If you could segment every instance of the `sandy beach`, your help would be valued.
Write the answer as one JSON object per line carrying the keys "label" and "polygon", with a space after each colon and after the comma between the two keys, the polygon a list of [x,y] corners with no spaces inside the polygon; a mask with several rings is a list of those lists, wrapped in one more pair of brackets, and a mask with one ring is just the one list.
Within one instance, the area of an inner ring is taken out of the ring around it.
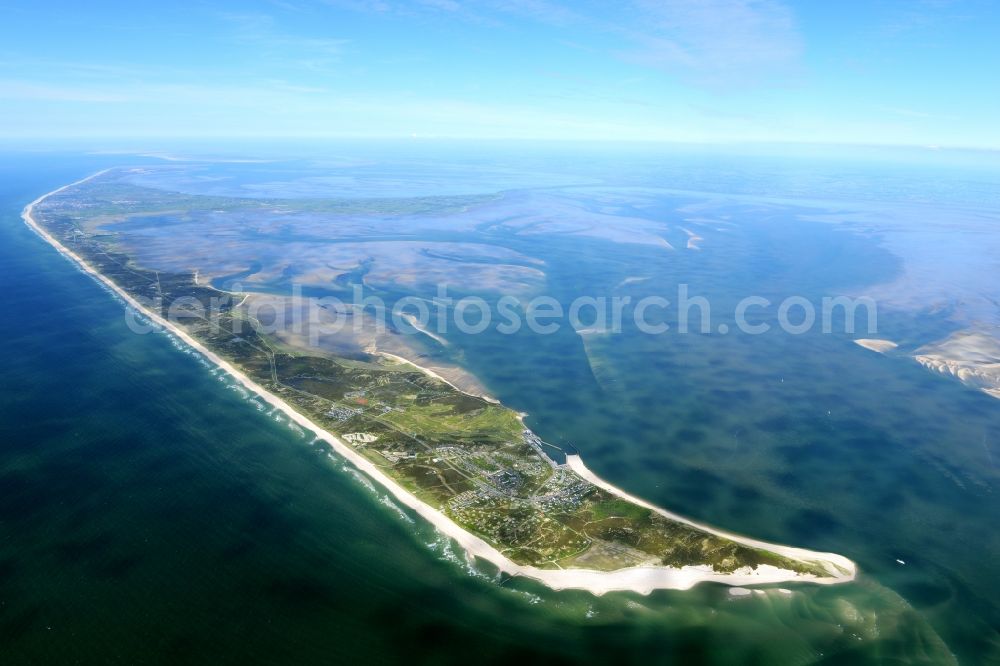
{"label": "sandy beach", "polygon": [[500,404],[499,400],[485,393],[474,393],[464,390],[436,372],[428,368],[419,365],[399,355],[383,351],[375,350],[371,353],[378,356],[389,359],[398,363],[410,366],[431,377],[446,384],[459,392],[488,401],[495,404]]}
{"label": "sandy beach", "polygon": [[567,455],[567,465],[580,476],[601,489],[649,509],[671,520],[689,525],[709,533],[755,548],[765,549],[793,559],[806,559],[820,561],[827,565],[831,575],[829,579],[816,579],[812,582],[825,583],[834,583],[852,580],[856,575],[856,565],[849,559],[833,553],[822,553],[764,542],[714,528],[708,525],[694,521],[656,506],[636,497],[598,477],[586,467],[579,455]]}
{"label": "sandy beach", "polygon": [[[634,497],[600,479],[586,468],[579,456],[567,456],[569,468],[598,487],[668,517],[752,547],[761,548],[795,559],[823,562],[831,572],[831,576],[820,578],[766,565],[725,573],[714,572],[709,566],[661,567],[636,567],[607,572],[581,569],[548,570],[516,564],[482,539],[468,532],[439,511],[421,501],[353,449],[349,444],[319,427],[284,401],[272,394],[182,329],[146,308],[116,284],[97,271],[79,256],[63,245],[36,222],[32,214],[37,205],[48,197],[97,177],[109,170],[104,170],[39,197],[25,207],[22,216],[27,225],[46,241],[88,274],[108,287],[131,307],[174,335],[232,377],[248,390],[282,413],[384,488],[390,495],[429,522],[440,532],[458,543],[466,551],[468,559],[481,558],[507,574],[534,579],[554,589],[583,589],[599,595],[611,591],[632,591],[646,595],[656,589],[687,589],[701,582],[712,581],[735,586],[791,582],[830,584],[852,581],[857,573],[854,563],[842,556],[770,544],[731,534],[685,519]],[[393,357],[439,379],[446,380],[400,357]]]}

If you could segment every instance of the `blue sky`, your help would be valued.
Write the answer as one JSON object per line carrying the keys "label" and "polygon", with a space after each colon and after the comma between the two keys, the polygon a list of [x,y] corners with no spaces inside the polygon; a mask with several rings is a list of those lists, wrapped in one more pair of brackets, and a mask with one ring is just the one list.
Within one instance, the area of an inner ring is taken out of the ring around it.
{"label": "blue sky", "polygon": [[892,144],[1000,149],[1000,5],[990,0],[928,0],[848,2],[756,0],[622,0],[615,2],[547,0],[362,0],[156,3],[0,2],[0,136],[18,139],[72,137],[438,137],[521,139],[659,140],[697,142],[771,141]]}

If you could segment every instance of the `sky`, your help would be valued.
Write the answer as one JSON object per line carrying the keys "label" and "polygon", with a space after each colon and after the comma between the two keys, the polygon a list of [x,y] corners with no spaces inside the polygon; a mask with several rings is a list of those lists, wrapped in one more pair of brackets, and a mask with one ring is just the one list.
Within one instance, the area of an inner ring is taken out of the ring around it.
{"label": "sky", "polygon": [[991,0],[868,0],[861,2],[754,0],[411,0],[246,0],[239,2],[0,2],[0,137],[14,140],[119,137],[251,137],[452,138],[715,142],[812,142],[1000,149],[1000,4]]}

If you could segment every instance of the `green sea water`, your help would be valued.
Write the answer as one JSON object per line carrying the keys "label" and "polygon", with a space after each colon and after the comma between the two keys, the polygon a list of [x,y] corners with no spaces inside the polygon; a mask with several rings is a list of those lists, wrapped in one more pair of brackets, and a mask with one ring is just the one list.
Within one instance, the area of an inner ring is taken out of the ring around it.
{"label": "green sea water", "polygon": [[[0,663],[580,663],[949,663],[996,663],[1000,658],[997,469],[1000,402],[896,359],[863,352],[845,336],[641,335],[631,330],[586,344],[578,334],[453,337],[463,362],[506,404],[529,413],[529,424],[549,441],[579,448],[591,469],[619,486],[678,512],[756,537],[844,554],[860,564],[859,581],[836,587],[791,586],[736,598],[719,585],[648,595],[557,592],[468,564],[453,547],[324,450],[263,410],[164,334],[135,335],[126,327],[122,305],[23,226],[19,211],[31,198],[120,160],[96,157],[16,155],[0,160],[0,262],[5,302],[0,321],[4,350],[0,403]],[[855,235],[784,219],[763,219],[742,229],[696,265],[662,261],[651,251],[577,242],[544,250],[551,288],[562,300],[593,288],[611,291],[640,264],[660,288],[682,280],[720,304],[751,291],[779,298],[791,283],[808,296],[889,279],[901,269],[892,253]],[[954,326],[945,319],[896,314],[880,322],[886,336],[903,341],[941,337]],[[637,297],[653,286],[632,286]]]}

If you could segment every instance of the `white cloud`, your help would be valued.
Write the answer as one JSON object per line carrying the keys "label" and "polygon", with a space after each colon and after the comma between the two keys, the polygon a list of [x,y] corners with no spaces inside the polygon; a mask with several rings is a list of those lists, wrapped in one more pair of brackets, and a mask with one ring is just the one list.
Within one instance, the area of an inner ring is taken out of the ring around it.
{"label": "white cloud", "polygon": [[23,81],[9,80],[0,82],[0,100],[9,101],[83,102],[88,103],[118,103],[130,101],[134,98],[126,92],[116,91],[103,91],[73,86],[37,84]]}
{"label": "white cloud", "polygon": [[[562,31],[561,37],[585,48],[605,51],[609,55],[631,62],[663,70],[693,83],[712,87],[753,84],[796,71],[804,46],[792,11],[778,0],[628,0],[618,3],[561,3],[548,0],[473,0],[459,4],[452,0],[420,0],[422,6],[449,10],[449,15],[480,22],[512,16],[545,24]],[[380,11],[401,10],[403,5],[383,5]]]}
{"label": "white cloud", "polygon": [[240,42],[277,52],[286,52],[309,53],[330,58],[335,58],[341,55],[345,46],[351,43],[349,39],[286,34],[277,29],[273,18],[265,14],[224,14],[223,16],[234,28],[235,39]]}
{"label": "white cloud", "polygon": [[659,68],[702,84],[725,85],[755,83],[777,74],[787,74],[795,69],[803,49],[803,43],[791,11],[781,3],[770,0],[634,0],[640,14],[639,28],[628,31],[636,46],[621,54],[632,61]]}
{"label": "white cloud", "polygon": [[897,115],[912,118],[929,118],[933,117],[932,114],[916,110],[898,107],[882,107],[883,110]]}

